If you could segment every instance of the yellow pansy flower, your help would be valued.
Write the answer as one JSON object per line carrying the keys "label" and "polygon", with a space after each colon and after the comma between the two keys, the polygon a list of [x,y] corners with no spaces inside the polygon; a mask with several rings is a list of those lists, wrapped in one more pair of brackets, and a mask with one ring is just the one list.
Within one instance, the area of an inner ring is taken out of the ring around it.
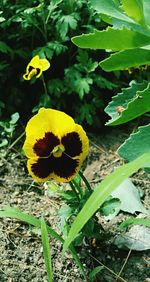
{"label": "yellow pansy flower", "polygon": [[33,179],[39,182],[42,182],[53,179],[57,181],[63,182],[67,182],[73,179],[80,169],[81,165],[88,153],[89,149],[89,141],[87,136],[85,132],[81,126],[75,123],[73,119],[68,115],[61,111],[50,109],[41,108],[38,113],[31,118],[27,124],[26,129],[26,139],[23,147],[24,151],[28,158],[27,167],[29,172]]}
{"label": "yellow pansy flower", "polygon": [[48,60],[47,59],[43,59],[39,58],[38,54],[37,56],[33,57],[27,66],[26,71],[26,72],[23,76],[24,79],[27,80],[31,80],[33,76],[34,77],[39,78],[41,76],[42,72],[47,70],[50,66],[50,64]]}

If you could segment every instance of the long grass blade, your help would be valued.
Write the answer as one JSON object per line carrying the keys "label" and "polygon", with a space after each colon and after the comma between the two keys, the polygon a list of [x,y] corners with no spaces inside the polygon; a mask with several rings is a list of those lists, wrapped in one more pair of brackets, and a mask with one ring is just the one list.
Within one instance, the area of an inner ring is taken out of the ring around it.
{"label": "long grass blade", "polygon": [[41,221],[41,234],[42,238],[43,252],[45,264],[46,270],[47,272],[48,282],[53,282],[53,275],[52,266],[51,255],[51,251],[49,241],[47,228],[46,224],[44,220],[44,218],[42,218]]}

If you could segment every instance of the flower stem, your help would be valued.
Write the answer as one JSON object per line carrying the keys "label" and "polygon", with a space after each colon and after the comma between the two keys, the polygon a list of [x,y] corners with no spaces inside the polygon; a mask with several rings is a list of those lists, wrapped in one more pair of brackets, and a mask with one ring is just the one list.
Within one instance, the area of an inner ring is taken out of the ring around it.
{"label": "flower stem", "polygon": [[15,144],[25,135],[25,131],[23,131],[17,138],[9,147],[9,151],[12,147],[14,147]]}
{"label": "flower stem", "polygon": [[45,95],[48,96],[48,93],[45,81],[43,73],[42,72],[41,79],[42,77],[43,88],[44,86]]}
{"label": "flower stem", "polygon": [[92,189],[88,181],[81,171],[79,171],[79,174],[82,179],[84,182],[86,186],[89,191],[92,191]]}
{"label": "flower stem", "polygon": [[78,201],[79,202],[80,202],[80,198],[78,193],[75,188],[75,186],[71,180],[69,183],[71,188],[75,194]]}
{"label": "flower stem", "polygon": [[82,199],[83,193],[82,189],[80,185],[81,184],[79,184],[73,179],[72,181],[74,185],[77,189]]}

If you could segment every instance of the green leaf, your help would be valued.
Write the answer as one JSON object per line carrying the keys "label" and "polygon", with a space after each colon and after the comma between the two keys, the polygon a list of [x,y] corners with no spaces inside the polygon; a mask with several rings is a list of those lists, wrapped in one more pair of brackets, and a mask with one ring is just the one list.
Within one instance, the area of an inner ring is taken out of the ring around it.
{"label": "green leaf", "polygon": [[[145,153],[149,153],[150,151],[150,124],[147,125],[139,127],[138,131],[135,133],[131,134],[129,138],[120,146],[117,152],[121,157],[129,161],[131,161],[135,159]],[[149,161],[149,166],[150,164],[150,159]]]}
{"label": "green leaf", "polygon": [[135,31],[130,30],[125,27],[119,30],[115,29],[111,27],[109,27],[105,30],[101,31],[95,30],[95,32],[90,34],[85,34],[78,36],[74,37],[71,39],[74,44],[81,48],[103,49],[109,49],[115,51],[130,49],[141,47],[148,45],[150,42],[150,37]]}
{"label": "green leaf", "polygon": [[127,15],[132,18],[136,21],[142,24],[146,21],[144,20],[143,7],[143,0],[121,0],[122,6],[121,6]]}
{"label": "green leaf", "polygon": [[58,31],[59,31],[61,38],[64,40],[68,32],[69,28],[70,28],[74,30],[76,29],[77,25],[77,21],[74,17],[74,15],[63,15],[63,17],[62,15],[58,21],[56,26]]}
{"label": "green leaf", "polygon": [[117,214],[120,209],[121,200],[120,202],[119,198],[116,197],[115,199],[115,197],[113,198],[111,197],[107,199],[103,204],[100,209],[100,211],[101,215],[106,216],[106,217],[116,212],[117,209]]}
{"label": "green leaf", "polygon": [[12,53],[12,49],[4,42],[0,41],[0,52],[5,53]]}
{"label": "green leaf", "polygon": [[120,228],[123,229],[127,228],[128,226],[133,224],[136,225],[142,225],[146,226],[150,228],[150,219],[144,218],[130,218],[124,221],[120,224]]}
{"label": "green leaf", "polygon": [[133,22],[133,20],[129,18],[129,17],[124,14],[117,4],[113,3],[115,2],[111,0],[90,0],[91,4],[96,11],[97,9],[97,12],[108,16],[122,20],[129,22]]}
{"label": "green leaf", "polygon": [[141,202],[140,197],[139,191],[137,189],[130,179],[128,178],[120,184],[118,188],[112,193],[112,196],[119,199],[121,203],[119,209],[125,212],[127,212],[132,214],[138,211],[139,212],[148,214],[147,213],[147,211]]}
{"label": "green leaf", "polygon": [[17,112],[11,115],[11,117],[10,124],[15,125],[19,119],[20,117],[19,113]]}
{"label": "green leaf", "polygon": [[48,281],[48,282],[52,282],[53,280],[52,261],[51,263],[51,253],[49,241],[47,227],[45,222],[43,218],[41,220],[41,233],[42,239],[43,251],[45,264],[47,273]]}
{"label": "green leaf", "polygon": [[92,282],[93,282],[97,274],[101,272],[101,270],[105,267],[101,266],[99,266],[95,267],[90,273],[89,276],[89,280]]}
{"label": "green leaf", "polygon": [[5,21],[6,19],[5,18],[0,16],[0,23]]}
{"label": "green leaf", "polygon": [[60,220],[59,226],[61,231],[63,232],[65,225],[69,218],[72,214],[72,209],[69,205],[65,204],[64,205],[60,207],[57,211],[57,214]]}
{"label": "green leaf", "polygon": [[[20,211],[20,210],[7,206],[4,206],[2,210],[0,210],[0,217],[4,218],[8,217],[10,218],[14,218],[25,222],[39,228],[39,229],[41,228],[41,224],[40,220],[31,215],[28,214]],[[63,240],[60,235],[56,232],[49,226],[47,226],[48,233],[54,238],[63,242]]]}
{"label": "green leaf", "polygon": [[150,153],[146,154],[144,154],[135,160],[118,168],[112,173],[106,177],[94,191],[87,201],[86,203],[76,218],[73,224],[72,225],[67,238],[65,241],[64,246],[64,251],[67,249],[70,244],[75,238],[80,231],[88,220],[89,220],[100,207],[112,192],[127,178],[134,173],[140,168],[142,167],[149,161],[150,157]]}
{"label": "green leaf", "polygon": [[150,4],[149,0],[143,0],[143,7],[144,13],[145,21],[147,25],[150,25]]}
{"label": "green leaf", "polygon": [[90,89],[90,86],[89,85],[93,83],[93,80],[92,79],[87,77],[88,78],[84,77],[86,78],[82,78],[76,79],[76,81],[74,83],[75,87],[75,91],[79,94],[80,99],[83,99],[84,95],[89,93]]}
{"label": "green leaf", "polygon": [[133,49],[118,52],[111,55],[110,56],[110,57],[100,62],[100,67],[101,65],[102,69],[108,72],[116,70],[122,70],[127,69],[133,67],[137,68],[141,65],[150,65],[150,51],[148,50],[137,48]]}
{"label": "green leaf", "polygon": [[[105,112],[109,114],[110,115],[112,119],[106,123],[108,124],[106,125],[116,125],[125,123],[140,116],[145,113],[150,111],[150,82],[148,85],[144,90],[140,89],[140,88],[143,88],[144,84],[138,84],[134,84],[132,81],[131,87],[127,88],[128,89],[123,89],[123,93],[119,93],[117,96],[113,97],[113,99],[111,103],[105,108]],[[140,85],[139,86],[139,89],[136,89],[136,85]],[[130,97],[126,95],[129,93]],[[120,109],[119,111],[119,107],[121,107]],[[122,94],[125,93],[125,95]]]}

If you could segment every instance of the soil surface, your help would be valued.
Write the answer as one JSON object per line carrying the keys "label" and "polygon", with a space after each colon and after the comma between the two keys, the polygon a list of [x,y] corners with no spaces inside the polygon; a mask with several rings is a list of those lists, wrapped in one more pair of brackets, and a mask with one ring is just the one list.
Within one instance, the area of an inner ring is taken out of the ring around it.
{"label": "soil surface", "polygon": [[[100,242],[95,241],[89,242],[85,242],[82,246],[77,248],[81,260],[87,272],[90,272],[95,266],[102,266],[101,274],[97,275],[94,281],[99,282],[107,281],[110,282],[116,281],[137,282],[150,282],[150,254],[149,250],[143,251],[135,251],[119,249],[114,243],[114,239],[120,232],[119,225],[123,220],[132,216],[126,213],[120,212],[116,217],[107,222],[104,218],[100,218],[100,222],[104,229],[104,239]],[[41,240],[41,236],[38,229],[18,220],[8,218],[0,220],[0,282],[48,282],[44,264]],[[1,152],[0,165],[0,208],[6,205],[17,208],[38,218],[42,217],[59,233],[59,220],[55,212],[64,204],[58,195],[50,197],[46,188],[41,184],[35,183],[28,174],[25,165],[26,159],[20,155],[15,147],[5,155],[5,152]],[[113,129],[111,132],[90,137],[91,143],[90,153],[84,165],[85,166],[84,173],[94,189],[96,185],[100,182],[117,167],[123,163],[119,156],[116,154],[116,150],[129,135],[121,129]],[[70,253],[67,253],[62,257],[61,253],[62,249],[62,245],[59,241],[49,238],[52,250],[52,258],[54,277],[54,282],[83,282],[85,281],[81,274]],[[147,210],[150,206],[150,179],[142,170],[132,176],[132,180],[138,189],[143,190],[143,196],[142,201]],[[141,216],[138,213],[133,216]]]}

